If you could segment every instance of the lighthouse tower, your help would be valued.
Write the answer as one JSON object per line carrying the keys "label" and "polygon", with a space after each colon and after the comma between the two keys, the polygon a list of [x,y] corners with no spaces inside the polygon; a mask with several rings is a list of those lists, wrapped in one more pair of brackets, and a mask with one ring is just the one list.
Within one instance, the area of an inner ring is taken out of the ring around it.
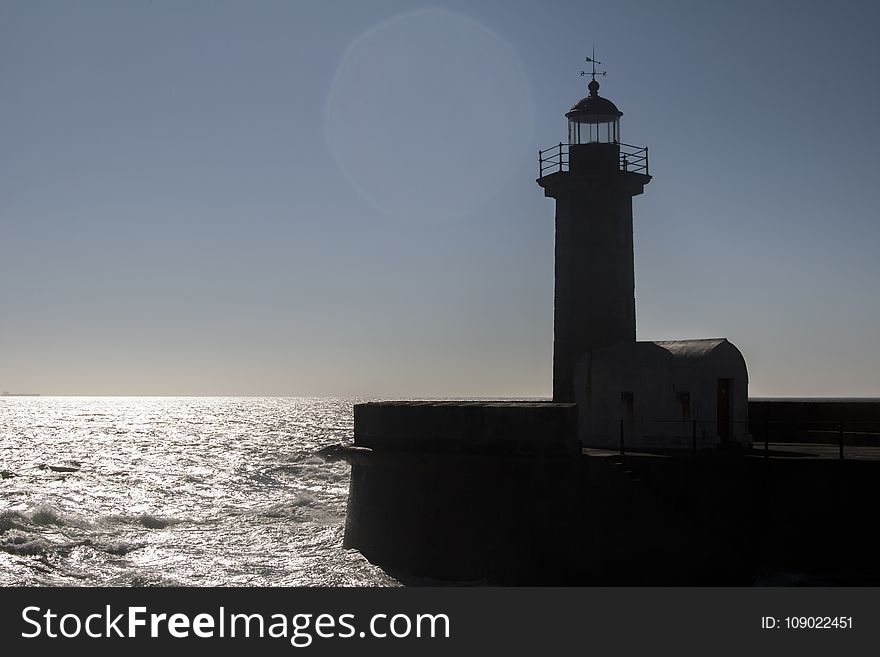
{"label": "lighthouse tower", "polygon": [[555,228],[555,275],[553,377],[553,402],[576,402],[574,382],[576,364],[595,350],[625,342],[635,342],[635,319],[632,198],[642,193],[651,177],[648,173],[647,149],[620,143],[620,112],[613,102],[600,96],[594,63],[592,78],[588,85],[589,94],[575,103],[565,115],[568,120],[568,141],[539,152],[540,176],[537,181],[547,196],[556,199]]}

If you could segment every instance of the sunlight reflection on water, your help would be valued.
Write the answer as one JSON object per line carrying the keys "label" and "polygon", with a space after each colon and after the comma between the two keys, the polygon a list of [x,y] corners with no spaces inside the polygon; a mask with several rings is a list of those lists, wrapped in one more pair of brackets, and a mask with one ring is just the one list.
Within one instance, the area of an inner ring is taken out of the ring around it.
{"label": "sunlight reflection on water", "polygon": [[43,397],[0,399],[0,580],[4,585],[395,585],[394,581],[355,552],[341,548],[350,467],[343,462],[326,463],[313,455],[320,447],[349,440],[352,430],[352,400],[311,398],[197,398]]}

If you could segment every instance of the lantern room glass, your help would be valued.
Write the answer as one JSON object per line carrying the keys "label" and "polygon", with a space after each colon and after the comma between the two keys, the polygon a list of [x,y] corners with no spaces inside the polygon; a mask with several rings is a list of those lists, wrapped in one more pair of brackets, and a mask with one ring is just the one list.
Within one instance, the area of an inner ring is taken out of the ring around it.
{"label": "lantern room glass", "polygon": [[619,143],[619,119],[609,117],[608,120],[600,120],[591,122],[579,121],[573,118],[568,121],[569,133],[569,144],[573,145],[593,143]]}

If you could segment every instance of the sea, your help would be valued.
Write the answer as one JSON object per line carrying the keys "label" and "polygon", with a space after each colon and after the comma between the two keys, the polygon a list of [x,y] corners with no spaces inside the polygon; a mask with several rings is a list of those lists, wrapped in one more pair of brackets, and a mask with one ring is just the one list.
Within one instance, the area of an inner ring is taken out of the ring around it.
{"label": "sea", "polygon": [[352,406],[359,400],[331,398],[160,397],[49,397],[3,396],[0,405],[0,585],[9,586],[397,586],[398,582],[342,544],[350,469],[344,461],[327,462],[316,453],[323,447],[350,442],[353,428]]}

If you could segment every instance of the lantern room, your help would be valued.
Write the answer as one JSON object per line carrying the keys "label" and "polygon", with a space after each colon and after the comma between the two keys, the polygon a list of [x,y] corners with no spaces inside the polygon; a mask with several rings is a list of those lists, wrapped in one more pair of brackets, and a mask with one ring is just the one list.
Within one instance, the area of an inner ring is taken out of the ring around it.
{"label": "lantern room", "polygon": [[595,143],[619,143],[619,120],[622,114],[611,101],[598,95],[599,83],[593,78],[588,85],[589,95],[577,102],[565,116],[568,120],[569,136],[568,145],[575,145]]}

